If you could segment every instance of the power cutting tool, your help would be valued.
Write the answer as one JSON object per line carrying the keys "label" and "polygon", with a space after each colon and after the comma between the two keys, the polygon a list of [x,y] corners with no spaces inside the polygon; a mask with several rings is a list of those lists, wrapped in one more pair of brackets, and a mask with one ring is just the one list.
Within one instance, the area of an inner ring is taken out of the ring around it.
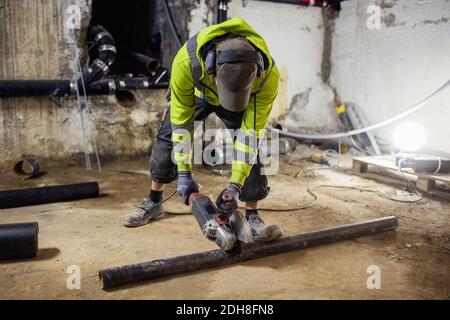
{"label": "power cutting tool", "polygon": [[192,208],[192,212],[195,217],[204,236],[209,240],[216,243],[221,248],[225,251],[232,250],[236,245],[238,240],[244,243],[252,243],[254,240],[248,223],[239,211],[235,210],[230,217],[224,216],[219,214],[215,205],[208,196],[198,193],[192,193],[189,198],[189,203]]}

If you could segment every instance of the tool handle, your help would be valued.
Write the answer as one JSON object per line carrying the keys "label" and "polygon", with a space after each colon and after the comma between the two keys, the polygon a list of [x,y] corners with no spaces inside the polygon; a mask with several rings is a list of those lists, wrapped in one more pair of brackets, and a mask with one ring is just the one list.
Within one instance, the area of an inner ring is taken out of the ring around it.
{"label": "tool handle", "polygon": [[206,197],[206,196],[200,193],[191,193],[188,200],[189,205],[192,206],[193,201],[194,201],[202,197]]}

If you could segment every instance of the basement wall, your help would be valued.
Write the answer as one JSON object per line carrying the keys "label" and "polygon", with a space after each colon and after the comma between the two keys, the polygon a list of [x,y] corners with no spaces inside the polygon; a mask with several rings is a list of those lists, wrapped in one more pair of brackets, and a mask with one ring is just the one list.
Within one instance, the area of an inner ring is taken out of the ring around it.
{"label": "basement wall", "polygon": [[278,97],[274,105],[271,120],[275,122],[280,121],[287,125],[312,129],[316,131],[331,130],[337,128],[338,122],[334,111],[335,99],[333,90],[328,84],[327,74],[329,73],[329,66],[322,64],[327,61],[330,49],[326,44],[326,37],[330,36],[326,27],[332,18],[319,8],[287,4],[256,1],[249,0],[247,1],[231,1],[229,5],[229,17],[241,17],[245,20],[259,33],[264,37],[268,45],[281,73],[281,79]]}
{"label": "basement wall", "polygon": [[[271,121],[281,121],[288,125],[307,128],[320,132],[338,129],[339,125],[334,110],[336,92],[343,101],[360,105],[371,124],[401,112],[422,99],[449,79],[450,61],[449,22],[450,0],[372,0],[343,1],[342,10],[336,18],[328,12],[317,8],[250,0],[242,1],[230,1],[229,17],[241,16],[266,39],[282,75],[279,92],[271,117]],[[91,0],[0,0],[0,79],[37,79],[78,78],[75,69],[75,48],[80,48],[82,66],[87,66],[86,47],[84,40],[91,13]],[[0,99],[0,167],[8,166],[24,155],[57,159],[70,158],[81,163],[83,149],[79,110],[73,98],[53,101],[47,98],[24,98],[20,99]],[[131,109],[119,105],[113,96],[93,97],[83,115],[90,142],[89,147],[92,158],[94,137],[102,159],[148,156],[159,125],[159,117],[165,106],[165,89],[138,93],[139,103]],[[450,153],[450,140],[443,138],[450,133],[448,103],[450,95],[448,91],[410,118],[424,125],[428,135],[428,149]],[[216,20],[216,9],[211,1],[169,0],[183,41]],[[169,67],[177,49],[160,1],[156,6],[157,19],[162,31],[161,51],[163,64]],[[81,29],[76,32],[77,43],[71,45],[64,30],[64,14],[68,3],[79,5],[82,14]],[[367,9],[371,4],[379,5],[381,12],[381,27],[378,31],[367,28]],[[389,144],[393,126],[376,133],[380,139]]]}
{"label": "basement wall", "polygon": [[[329,66],[323,64],[323,56],[329,57],[330,51],[326,46],[327,32],[325,26],[328,20],[320,8],[307,8],[295,5],[253,1],[231,1],[229,17],[241,16],[251,24],[267,41],[282,75],[279,94],[271,117],[273,121],[283,121],[287,124],[302,127],[312,127],[317,131],[335,128],[337,123],[334,111],[334,93],[323,73],[330,74]],[[75,63],[75,50],[80,49],[81,62],[85,68],[88,64],[84,40],[91,13],[91,0],[73,0],[69,1],[51,0],[0,0],[0,63],[0,79],[36,79],[77,78]],[[83,139],[80,123],[80,116],[76,101],[72,98],[55,101],[45,98],[0,99],[0,166],[7,167],[24,155],[31,155],[41,159],[45,158],[60,159],[69,158],[78,163],[82,163]],[[139,102],[132,109],[119,106],[114,96],[91,97],[88,108],[84,110],[84,121],[89,140],[89,148],[92,162],[95,140],[102,160],[113,158],[148,156],[159,125],[159,117],[165,106],[165,90],[138,92]],[[183,42],[216,19],[216,8],[212,1],[169,0],[169,4]],[[170,69],[172,59],[177,50],[161,2],[157,1],[155,19],[162,29],[161,38],[162,63]],[[70,45],[64,27],[64,14],[68,4],[79,5],[82,14],[81,29],[76,32],[77,43]]]}
{"label": "basement wall", "polygon": [[[426,97],[450,79],[450,0],[393,0],[375,1],[359,0],[357,1],[344,1],[339,16],[336,20],[335,31],[333,35],[331,81],[343,101],[351,102],[360,106],[371,124],[384,120],[406,110]],[[447,89],[445,93],[435,99],[420,111],[408,117],[404,121],[413,121],[423,125],[427,134],[426,150],[450,153],[450,108],[450,90]],[[369,29],[366,22],[371,15],[367,13],[369,5],[376,5],[380,10],[380,29]],[[376,132],[379,138],[387,144],[391,143],[392,131],[396,123]]]}
{"label": "basement wall", "polygon": [[[85,69],[88,65],[85,39],[91,16],[92,0],[0,0],[0,79],[77,79],[75,50],[80,50],[81,63]],[[40,98],[28,98],[0,99],[0,168],[11,170],[11,164],[25,155],[31,155],[39,160],[48,159],[69,159],[70,163],[84,165],[82,135],[79,109],[74,98],[52,100],[46,97]],[[89,105],[83,112],[92,163],[95,167],[94,141],[97,145],[101,161],[116,158],[148,157],[158,129],[160,116],[167,105],[165,90],[137,91],[138,103],[130,109],[119,105],[114,96],[89,97]],[[204,18],[199,22],[212,24],[216,8],[206,1],[170,0],[169,4],[184,42],[188,38],[187,25],[197,19],[192,17],[191,12],[203,17],[208,16],[209,20]],[[157,2],[154,15],[161,29],[161,41],[162,63],[169,68],[177,49],[162,7],[162,1]],[[81,12],[81,29],[75,32],[76,42],[71,44],[64,26],[66,9],[70,5],[77,5]]]}

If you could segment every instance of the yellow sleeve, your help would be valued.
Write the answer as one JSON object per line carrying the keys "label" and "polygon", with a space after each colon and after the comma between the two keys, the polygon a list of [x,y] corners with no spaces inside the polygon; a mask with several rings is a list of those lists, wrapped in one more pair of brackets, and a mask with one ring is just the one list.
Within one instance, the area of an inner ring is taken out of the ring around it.
{"label": "yellow sleeve", "polygon": [[232,164],[232,172],[230,182],[243,185],[251,170],[252,165],[256,162],[256,158],[258,154],[258,141],[264,137],[265,129],[269,116],[271,112],[273,103],[277,95],[280,76],[276,64],[272,69],[263,87],[260,92],[253,94],[248,105],[243,118],[239,132],[238,131],[234,145],[234,158]]}
{"label": "yellow sleeve", "polygon": [[188,52],[185,44],[178,52],[174,59],[172,66],[172,70],[170,84],[171,95],[170,114],[170,119],[172,127],[172,139],[174,146],[174,156],[179,172],[191,171],[192,167],[192,135],[193,131],[195,110],[194,85],[191,70]]}

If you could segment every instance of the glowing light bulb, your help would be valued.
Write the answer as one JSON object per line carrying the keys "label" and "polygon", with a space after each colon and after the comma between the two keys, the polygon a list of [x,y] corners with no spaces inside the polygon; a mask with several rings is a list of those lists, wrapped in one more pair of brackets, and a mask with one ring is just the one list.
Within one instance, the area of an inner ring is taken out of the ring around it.
{"label": "glowing light bulb", "polygon": [[414,152],[418,150],[424,146],[426,139],[426,134],[424,128],[420,125],[414,122],[405,122],[398,125],[395,129],[393,135],[394,143],[401,151],[405,151]]}

